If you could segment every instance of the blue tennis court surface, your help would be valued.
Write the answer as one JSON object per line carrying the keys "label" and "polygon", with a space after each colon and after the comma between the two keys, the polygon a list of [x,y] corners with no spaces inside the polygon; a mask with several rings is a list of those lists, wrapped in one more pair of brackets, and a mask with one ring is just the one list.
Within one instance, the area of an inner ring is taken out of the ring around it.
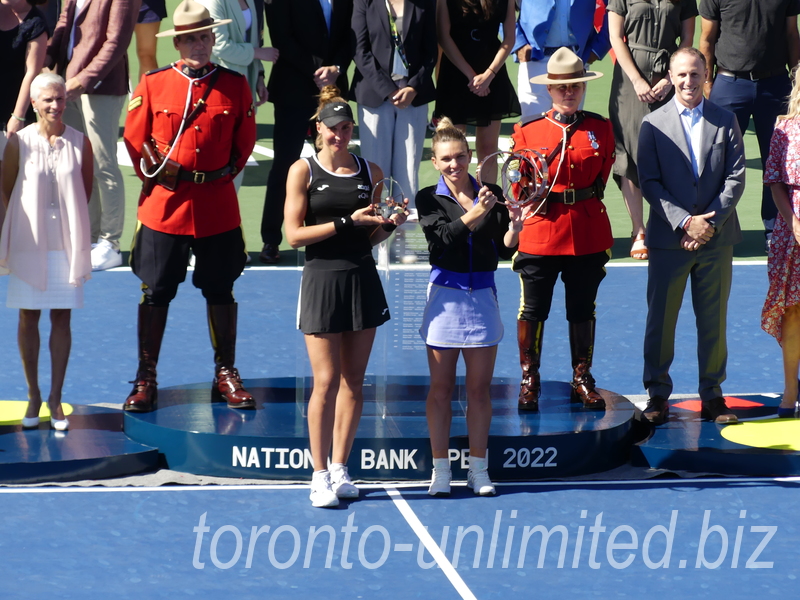
{"label": "blue tennis court surface", "polygon": [[[73,311],[73,347],[64,390],[64,401],[74,404],[123,403],[136,369],[136,306],[140,298],[139,281],[128,269],[95,273],[86,286],[86,308]],[[239,306],[238,368],[245,379],[310,375],[302,334],[296,328],[296,305],[301,273],[295,269],[247,269],[236,284],[235,293]],[[597,334],[593,372],[600,386],[624,395],[642,394],[642,344],[646,311],[645,291],[648,269],[641,267],[610,266],[599,292],[597,304]],[[725,393],[781,392],[782,382],[781,351],[775,340],[760,329],[760,314],[766,292],[766,263],[752,265],[736,264],[729,307],[728,340],[730,355]],[[158,369],[159,385],[163,387],[207,382],[213,378],[213,358],[206,322],[205,302],[199,291],[186,281],[171,306]],[[396,342],[399,336],[411,336],[410,342],[420,342],[416,331],[424,303],[427,268],[421,266],[414,272],[423,283],[394,295],[392,278],[387,285],[393,319],[379,330],[367,373],[386,372],[395,375],[428,375],[425,350]],[[497,272],[497,288],[506,334],[498,349],[495,377],[518,377],[519,366],[515,335],[519,290],[518,276],[506,267]],[[551,315],[545,327],[542,367],[543,379],[566,381],[571,372],[567,326],[564,314],[563,285],[557,285]],[[697,393],[696,334],[688,289],[676,335],[676,356],[671,372],[675,385],[674,393]],[[26,390],[16,344],[17,311],[1,308],[0,338],[9,341],[0,351],[5,368],[0,371],[0,400],[26,399]],[[49,359],[44,344],[40,362],[40,381],[45,390],[49,384]],[[6,278],[0,277],[0,298],[5,298]],[[49,326],[45,318],[41,319],[44,337]]]}
{"label": "blue tennis court surface", "polygon": [[[460,486],[450,499],[430,499],[424,485],[363,485],[362,499],[333,510],[311,509],[306,485],[90,488],[0,488],[0,598],[332,598],[623,598],[627,597],[748,599],[766,595],[795,597],[800,573],[800,527],[793,516],[800,513],[799,479],[713,479],[499,484],[497,498],[477,498]],[[75,405],[100,404],[115,411],[126,395],[136,367],[135,332],[138,281],[128,270],[96,273],[86,290],[86,309],[73,312],[73,348],[63,400]],[[299,270],[247,269],[235,288],[240,314],[237,365],[246,379],[308,377],[309,370],[301,335],[294,327]],[[644,330],[646,269],[636,266],[610,266],[597,300],[598,331],[594,371],[600,386],[626,396],[641,394],[642,340]],[[760,311],[766,289],[766,265],[736,264],[728,327],[730,354],[725,394],[773,394],[782,388],[780,348],[759,326]],[[207,386],[213,366],[202,295],[186,282],[171,308],[159,369],[160,386]],[[389,293],[394,320],[380,330],[368,373],[416,377],[428,374],[424,353],[412,347],[421,293],[424,302],[425,267],[410,268],[418,277]],[[517,277],[505,267],[498,272],[498,292],[507,334],[499,349],[496,377],[517,378],[519,366],[514,335],[519,290]],[[545,332],[542,375],[547,380],[565,381],[570,373],[567,331],[560,285]],[[26,392],[16,345],[16,311],[2,311],[0,400],[24,400]],[[694,394],[697,380],[694,322],[688,295],[679,322],[673,376],[676,394]],[[42,352],[41,387],[48,389],[48,354]],[[49,325],[42,319],[43,343]],[[0,277],[0,299],[7,282]]]}
{"label": "blue tennis court surface", "polygon": [[695,481],[500,485],[498,498],[480,498],[459,487],[450,499],[429,499],[423,487],[374,486],[362,492],[362,499],[333,510],[311,509],[305,487],[285,486],[186,488],[1,490],[3,536],[0,543],[4,598],[475,598],[532,599],[647,597],[651,599],[797,597],[799,527],[794,517],[800,510],[799,480]]}

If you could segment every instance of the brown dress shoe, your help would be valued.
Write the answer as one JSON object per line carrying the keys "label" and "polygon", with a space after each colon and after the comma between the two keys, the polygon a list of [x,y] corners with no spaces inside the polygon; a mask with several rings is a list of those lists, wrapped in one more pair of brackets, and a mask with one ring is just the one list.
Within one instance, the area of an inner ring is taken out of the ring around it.
{"label": "brown dress shoe", "polygon": [[528,411],[537,411],[541,387],[539,371],[544,322],[535,320],[517,320],[517,332],[520,362],[522,373],[518,403],[518,409]]}
{"label": "brown dress shoe", "polygon": [[718,424],[734,424],[738,423],[738,418],[727,406],[723,397],[717,397],[707,401],[703,401],[701,409],[701,419],[713,421]]}
{"label": "brown dress shoe", "polygon": [[222,367],[216,375],[213,382],[212,395],[219,399],[224,399],[230,408],[249,409],[255,407],[255,401],[252,395],[244,388],[239,374],[237,368],[232,368]]}
{"label": "brown dress shoe", "polygon": [[572,402],[581,402],[585,408],[597,410],[602,410],[606,408],[605,402],[601,395],[595,390],[595,381],[589,370],[589,364],[585,362],[579,362],[574,369],[573,379],[571,383],[572,388],[571,399]]}
{"label": "brown dress shoe", "polygon": [[134,385],[133,389],[127,398],[123,406],[123,410],[131,412],[149,412],[154,410],[157,399],[157,383],[155,379],[155,370],[151,372],[137,372],[137,379],[132,382]]}
{"label": "brown dress shoe", "polygon": [[646,407],[643,412],[643,417],[653,425],[660,425],[666,422],[669,417],[669,404],[667,399],[659,396],[655,396],[650,398]]}
{"label": "brown dress shoe", "polygon": [[238,307],[236,303],[225,305],[207,305],[210,337],[214,351],[215,375],[212,386],[212,399],[224,399],[230,408],[249,409],[255,408],[255,401],[251,394],[244,389],[238,370],[234,367],[235,359]]}

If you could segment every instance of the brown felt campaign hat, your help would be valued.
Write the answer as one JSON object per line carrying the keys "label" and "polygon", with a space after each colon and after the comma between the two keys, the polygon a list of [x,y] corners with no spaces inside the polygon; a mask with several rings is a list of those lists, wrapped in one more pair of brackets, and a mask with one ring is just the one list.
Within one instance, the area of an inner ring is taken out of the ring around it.
{"label": "brown felt campaign hat", "polygon": [[604,73],[589,71],[585,69],[583,61],[576,54],[566,47],[562,47],[552,54],[547,64],[547,73],[531,78],[530,82],[536,84],[557,85],[561,84],[583,82],[588,81],[602,77]]}
{"label": "brown felt campaign hat", "polygon": [[174,28],[157,34],[156,37],[161,37],[176,36],[200,31],[210,29],[214,27],[232,22],[232,19],[216,20],[212,19],[207,8],[193,0],[183,0],[177,7],[173,16]]}

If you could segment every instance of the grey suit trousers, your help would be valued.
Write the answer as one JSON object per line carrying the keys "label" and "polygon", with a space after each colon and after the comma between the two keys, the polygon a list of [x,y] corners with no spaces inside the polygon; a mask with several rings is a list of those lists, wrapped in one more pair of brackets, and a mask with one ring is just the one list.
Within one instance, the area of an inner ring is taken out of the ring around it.
{"label": "grey suit trousers", "polygon": [[644,342],[644,366],[643,383],[650,397],[669,398],[673,388],[669,370],[674,358],[675,331],[687,281],[691,280],[692,302],[696,320],[699,379],[698,390],[701,400],[706,401],[722,395],[721,385],[726,377],[727,351],[726,333],[727,321],[727,308],[731,287],[733,246],[728,245],[708,247],[704,245],[697,251],[649,248],[647,297],[648,309]]}

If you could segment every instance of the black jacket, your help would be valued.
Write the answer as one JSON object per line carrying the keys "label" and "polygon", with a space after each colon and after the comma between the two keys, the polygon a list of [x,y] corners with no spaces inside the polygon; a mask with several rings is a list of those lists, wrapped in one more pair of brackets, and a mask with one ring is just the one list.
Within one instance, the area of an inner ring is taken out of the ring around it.
{"label": "black jacket", "polygon": [[[464,213],[463,209],[452,197],[436,194],[437,186],[430,186],[419,191],[415,202],[419,213],[420,223],[427,239],[430,255],[430,264],[450,271],[462,273],[496,271],[499,259],[509,260],[517,249],[505,247],[503,240],[510,221],[506,206],[498,202],[475,230],[471,232],[461,219]],[[497,185],[489,185],[490,190],[500,199],[504,196]]]}
{"label": "black jacket", "polygon": [[336,82],[343,95],[347,95],[348,83],[346,72],[353,56],[351,25],[352,0],[333,0],[330,33],[327,28],[319,0],[271,0],[264,7],[272,45],[280,51],[280,57],[272,67],[268,85],[269,101],[275,103],[306,103],[320,93],[314,81],[314,73],[319,67],[337,65],[341,73]]}
{"label": "black jacket", "polygon": [[[385,0],[354,0],[352,23],[354,39],[356,70],[354,74],[351,98],[362,105],[375,108],[381,105],[397,88],[391,77],[393,54],[393,44]],[[435,22],[435,0],[405,0],[402,33],[403,45],[409,65],[408,85],[418,92],[411,105],[419,107],[436,99],[432,75],[436,63],[438,50]]]}

